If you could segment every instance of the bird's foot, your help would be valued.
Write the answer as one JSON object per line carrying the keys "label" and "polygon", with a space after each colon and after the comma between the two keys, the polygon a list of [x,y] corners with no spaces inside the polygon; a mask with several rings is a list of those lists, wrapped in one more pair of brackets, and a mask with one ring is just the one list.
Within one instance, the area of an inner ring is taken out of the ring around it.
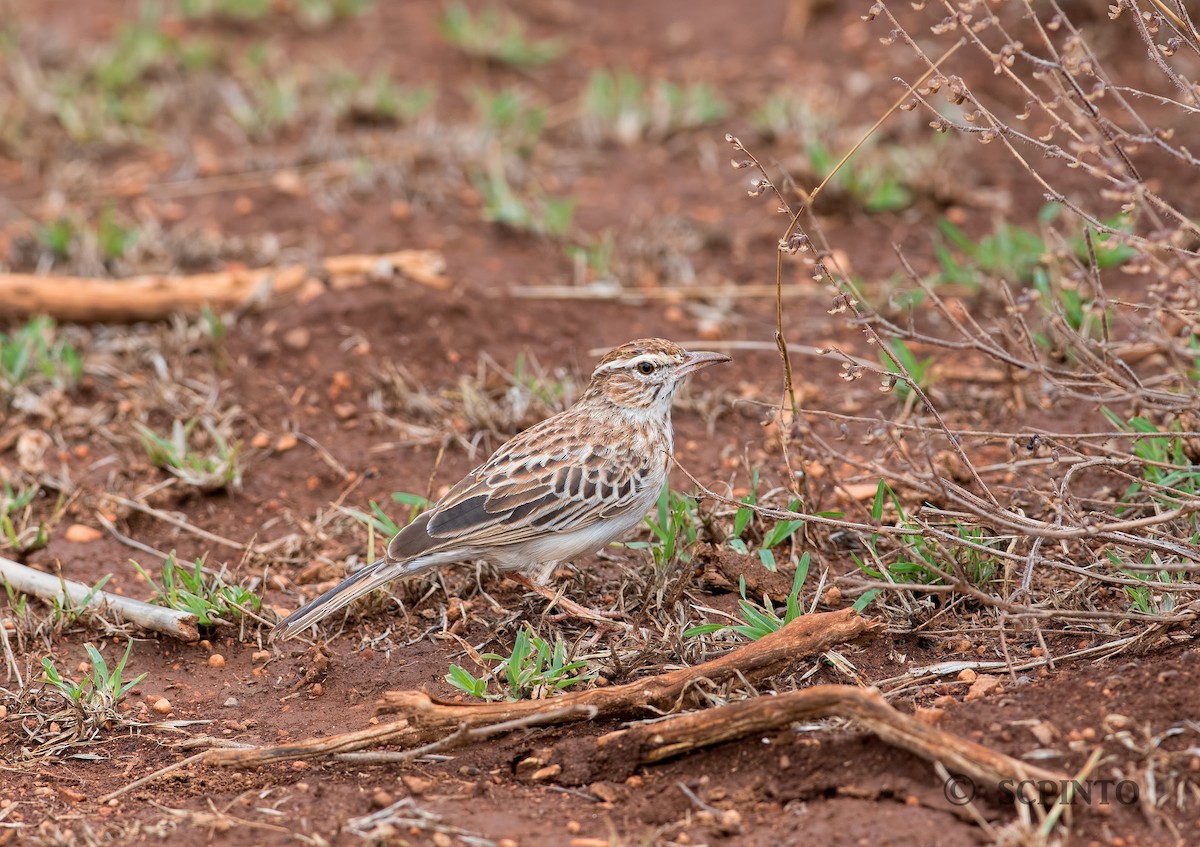
{"label": "bird's foot", "polygon": [[568,617],[572,617],[609,627],[625,628],[630,625],[624,621],[625,616],[622,612],[597,610],[578,604],[548,586],[538,584],[524,575],[517,573],[509,573],[510,578],[547,600],[550,604],[548,611],[556,607],[564,613],[554,618],[558,620]]}

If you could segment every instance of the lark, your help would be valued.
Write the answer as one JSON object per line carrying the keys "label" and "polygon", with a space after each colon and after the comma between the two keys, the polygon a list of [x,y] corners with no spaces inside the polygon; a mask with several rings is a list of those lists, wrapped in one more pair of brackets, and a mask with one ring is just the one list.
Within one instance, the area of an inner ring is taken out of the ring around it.
{"label": "lark", "polygon": [[[714,352],[691,352],[666,339],[640,339],[621,345],[600,359],[582,396],[574,405],[514,436],[390,541],[384,558],[360,570],[285,618],[275,627],[271,637],[290,638],[384,584],[452,564],[487,559],[516,580],[546,596],[553,593],[545,587],[559,562],[596,551],[634,529],[656,502],[665,484],[673,448],[672,401],[685,376],[730,358]],[[561,608],[583,617],[595,617],[595,612],[558,597]]]}

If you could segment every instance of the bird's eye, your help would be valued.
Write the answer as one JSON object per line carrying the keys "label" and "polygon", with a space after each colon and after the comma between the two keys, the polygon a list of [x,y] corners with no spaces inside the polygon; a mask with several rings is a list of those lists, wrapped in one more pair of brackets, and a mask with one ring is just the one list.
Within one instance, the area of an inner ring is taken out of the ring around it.
{"label": "bird's eye", "polygon": [[648,361],[640,362],[637,367],[638,371],[644,375],[651,375],[655,370],[654,364]]}

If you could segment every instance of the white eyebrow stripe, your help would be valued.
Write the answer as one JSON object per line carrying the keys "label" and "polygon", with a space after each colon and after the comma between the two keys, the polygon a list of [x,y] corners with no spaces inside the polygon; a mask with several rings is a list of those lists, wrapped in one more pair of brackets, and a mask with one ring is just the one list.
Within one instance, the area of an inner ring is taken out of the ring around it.
{"label": "white eyebrow stripe", "polygon": [[644,361],[649,361],[659,366],[664,364],[670,359],[659,353],[647,353],[628,359],[620,359],[600,365],[595,369],[594,373],[607,372],[635,366]]}

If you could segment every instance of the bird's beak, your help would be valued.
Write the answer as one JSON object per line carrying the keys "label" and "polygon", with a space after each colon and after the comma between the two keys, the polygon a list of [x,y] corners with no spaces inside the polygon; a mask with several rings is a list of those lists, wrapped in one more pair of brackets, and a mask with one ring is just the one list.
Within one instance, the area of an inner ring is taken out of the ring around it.
{"label": "bird's beak", "polygon": [[712,352],[698,352],[688,352],[687,357],[677,371],[677,375],[681,377],[706,367],[730,361],[730,357],[724,354]]}

